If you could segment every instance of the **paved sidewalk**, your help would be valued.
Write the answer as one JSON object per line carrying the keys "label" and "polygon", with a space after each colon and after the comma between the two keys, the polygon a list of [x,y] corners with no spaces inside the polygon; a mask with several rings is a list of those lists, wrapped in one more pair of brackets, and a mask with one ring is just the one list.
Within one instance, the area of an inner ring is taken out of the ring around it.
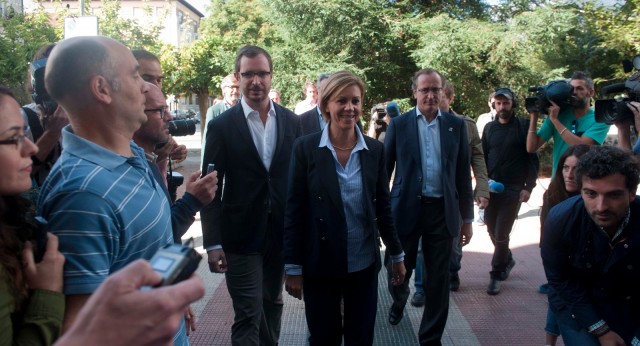
{"label": "paved sidewalk", "polygon": [[[539,180],[529,202],[521,207],[518,219],[511,235],[511,249],[517,263],[508,280],[503,282],[501,294],[491,297],[485,292],[489,281],[490,264],[493,248],[485,227],[474,224],[474,236],[470,245],[465,247],[460,274],[461,282],[460,291],[451,293],[449,317],[442,341],[443,345],[543,345],[547,305],[545,296],[536,292],[537,288],[545,279],[538,248],[540,230],[538,212],[542,199],[542,194],[548,183],[548,179]],[[230,345],[230,333],[233,320],[233,309],[223,275],[209,273],[205,257],[198,270],[206,285],[206,296],[193,306],[198,318],[198,329],[190,338],[192,345]],[[418,345],[417,333],[423,309],[407,305],[404,319],[396,326],[391,326],[386,320],[391,301],[385,285],[385,273],[384,268],[380,274],[378,306],[375,341],[375,345]],[[305,345],[308,337],[303,303],[284,293],[285,300],[280,345]],[[178,142],[186,144],[189,150],[189,158],[178,171],[186,175],[198,169],[200,153],[199,134],[178,138]],[[184,238],[194,237],[201,252],[202,239],[200,221],[199,216]],[[183,185],[178,191],[179,197],[184,189]]]}

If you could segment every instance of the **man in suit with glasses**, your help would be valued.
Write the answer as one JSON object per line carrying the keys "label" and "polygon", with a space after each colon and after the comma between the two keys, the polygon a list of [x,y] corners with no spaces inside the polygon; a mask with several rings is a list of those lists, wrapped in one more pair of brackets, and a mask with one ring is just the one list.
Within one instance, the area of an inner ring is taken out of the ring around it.
{"label": "man in suit with glasses", "polygon": [[[444,78],[434,69],[422,69],[415,73],[412,82],[413,95],[417,101],[416,107],[403,115],[393,118],[387,130],[384,145],[389,175],[395,170],[391,192],[391,208],[396,227],[405,255],[406,276],[402,285],[393,286],[389,269],[389,288],[393,301],[389,314],[389,323],[393,325],[400,323],[410,291],[409,286],[410,276],[415,267],[418,244],[421,238],[427,280],[424,285],[426,299],[424,311],[419,331],[419,341],[421,345],[440,345],[448,315],[449,289],[450,276],[449,265],[453,239],[459,235],[462,245],[466,245],[472,237],[473,203],[473,194],[471,186],[470,158],[465,121],[451,114],[439,110]],[[390,266],[391,262],[388,253],[385,257],[385,265]]]}
{"label": "man in suit with glasses", "polygon": [[224,274],[235,312],[231,338],[232,345],[277,345],[279,339],[281,318],[283,308],[282,289],[284,282],[283,238],[284,216],[289,164],[294,140],[301,135],[299,117],[289,110],[271,101],[268,96],[271,86],[273,67],[271,57],[264,49],[254,46],[245,46],[239,50],[236,58],[235,73],[243,96],[237,104],[209,122],[203,161],[204,172],[209,163],[213,163],[218,173],[218,195],[201,213],[204,246],[207,251],[210,271]]}

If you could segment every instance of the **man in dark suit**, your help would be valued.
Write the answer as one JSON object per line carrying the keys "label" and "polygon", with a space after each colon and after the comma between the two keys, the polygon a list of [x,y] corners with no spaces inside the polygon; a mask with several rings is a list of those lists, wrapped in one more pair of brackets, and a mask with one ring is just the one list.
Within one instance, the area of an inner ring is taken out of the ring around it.
{"label": "man in dark suit", "polygon": [[392,211],[398,234],[405,252],[405,264],[407,272],[403,285],[389,287],[394,302],[389,312],[389,322],[394,325],[400,322],[410,290],[408,284],[415,264],[418,242],[421,236],[424,259],[426,279],[425,286],[426,303],[419,331],[419,341],[421,345],[439,345],[448,315],[449,287],[449,265],[452,241],[459,233],[462,244],[467,244],[472,236],[471,223],[473,219],[473,194],[471,186],[469,151],[465,121],[455,116],[439,110],[439,103],[442,96],[443,77],[434,69],[422,69],[414,75],[412,89],[417,102],[416,108],[392,120],[386,134],[385,150],[389,175],[396,169],[391,192]]}
{"label": "man in dark suit", "polygon": [[[326,126],[326,122],[322,117],[320,109],[320,105],[318,102],[318,105],[312,109],[305,112],[299,115],[302,128],[303,135],[314,133],[321,131]],[[323,73],[318,76],[317,88],[319,92],[322,90],[323,82],[331,75],[329,74]]]}
{"label": "man in dark suit", "polygon": [[301,134],[298,116],[271,101],[267,96],[271,87],[272,59],[264,49],[253,46],[245,46],[238,51],[235,64],[235,75],[239,82],[243,97],[239,103],[212,120],[209,124],[203,163],[203,173],[209,163],[213,163],[218,173],[218,188],[221,192],[201,213],[204,242],[211,271],[225,274],[235,313],[232,335],[232,345],[274,345],[278,342],[283,304],[282,299],[282,289],[284,276],[284,263],[282,250],[284,215],[288,170],[293,141]]}

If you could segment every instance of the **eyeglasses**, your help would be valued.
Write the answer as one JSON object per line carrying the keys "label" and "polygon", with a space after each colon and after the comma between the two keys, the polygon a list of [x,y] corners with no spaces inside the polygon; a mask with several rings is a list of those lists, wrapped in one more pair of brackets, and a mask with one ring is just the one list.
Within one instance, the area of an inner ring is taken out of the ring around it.
{"label": "eyeglasses", "polygon": [[417,91],[424,95],[426,95],[430,93],[437,94],[443,89],[438,87],[433,87],[431,88],[426,88],[418,89]]}
{"label": "eyeglasses", "polygon": [[149,112],[153,113],[157,112],[159,113],[161,118],[163,118],[168,108],[168,106],[164,106],[162,107],[151,109],[145,109],[144,112]]}
{"label": "eyeglasses", "polygon": [[22,145],[24,142],[29,140],[29,139],[26,134],[30,132],[30,128],[27,126],[25,126],[23,134],[19,135],[16,135],[9,139],[4,140],[0,140],[0,145],[15,145],[15,149],[20,149]]}
{"label": "eyeglasses", "polygon": [[255,72],[252,71],[248,72],[240,72],[240,75],[244,78],[252,79],[256,76],[257,76],[261,79],[264,79],[271,75],[271,72],[269,71],[263,71]]}

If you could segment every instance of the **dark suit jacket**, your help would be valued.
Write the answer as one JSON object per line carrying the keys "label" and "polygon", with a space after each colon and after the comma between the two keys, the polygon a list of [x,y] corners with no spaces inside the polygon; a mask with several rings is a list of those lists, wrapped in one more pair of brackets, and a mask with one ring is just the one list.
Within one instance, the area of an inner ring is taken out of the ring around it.
{"label": "dark suit jacket", "polygon": [[[387,171],[390,175],[395,166],[396,171],[391,192],[391,204],[396,227],[400,236],[406,235],[415,229],[421,202],[422,178],[422,173],[416,108],[398,117],[392,119],[390,125],[387,130],[384,144],[387,161]],[[467,138],[465,121],[449,113],[443,112],[440,118],[440,133],[442,156],[442,183],[446,215],[445,216],[447,229],[452,236],[458,236],[461,225],[461,219],[472,219],[474,215],[473,204],[473,194],[471,186],[469,146]]]}
{"label": "dark suit jacket", "polygon": [[[323,132],[319,132],[301,138],[296,141],[290,167],[287,206],[285,218],[284,249],[285,263],[303,265],[303,275],[308,277],[327,278],[341,278],[347,276],[347,227],[334,158],[330,150],[325,147],[318,147]],[[359,151],[361,167],[366,216],[365,231],[370,233],[370,246],[375,249],[375,264],[378,271],[381,266],[377,237],[378,230],[390,254],[399,255],[402,251],[400,243],[394,227],[389,200],[389,191],[382,144],[374,139],[364,136],[368,150]]]}
{"label": "dark suit jacket", "polygon": [[201,211],[204,247],[222,244],[224,250],[240,254],[260,253],[266,249],[267,235],[271,236],[270,242],[274,245],[276,250],[281,249],[288,170],[293,143],[301,133],[298,116],[284,107],[274,103],[276,113],[277,131],[276,147],[269,171],[265,168],[255,146],[240,102],[212,120],[209,124],[203,163],[203,173],[209,163],[214,163],[218,176],[218,189],[214,200]]}
{"label": "dark suit jacket", "polygon": [[315,133],[320,131],[321,129],[318,117],[317,107],[310,110],[299,115],[302,128],[302,134],[305,135]]}

